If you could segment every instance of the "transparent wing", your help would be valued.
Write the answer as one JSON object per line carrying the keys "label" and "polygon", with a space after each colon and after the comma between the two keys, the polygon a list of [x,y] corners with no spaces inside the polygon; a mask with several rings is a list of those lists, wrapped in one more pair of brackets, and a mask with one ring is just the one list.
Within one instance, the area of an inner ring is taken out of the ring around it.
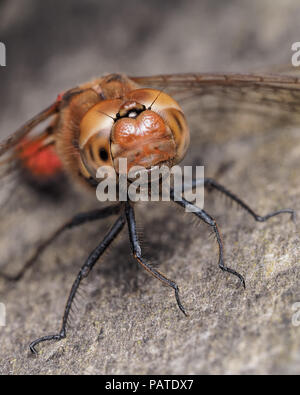
{"label": "transparent wing", "polygon": [[162,75],[147,77],[130,77],[137,83],[144,86],[156,87],[177,95],[181,98],[186,98],[190,96],[198,96],[203,98],[207,96],[217,97],[228,100],[235,101],[241,101],[251,104],[261,104],[275,106],[280,109],[295,112],[300,110],[300,79],[295,76],[269,74],[214,74],[204,73],[202,74],[184,74]]}
{"label": "transparent wing", "polygon": [[[0,273],[6,265],[13,263],[11,274],[18,272],[33,253],[35,246],[48,237],[53,229],[63,223],[66,218],[71,217],[77,203],[76,198],[72,192],[71,187],[63,177],[63,173],[56,176],[50,184],[49,179],[45,180],[44,184],[37,182],[36,174],[31,173],[32,168],[37,169],[36,162],[40,165],[43,156],[43,165],[47,164],[46,158],[51,159],[50,152],[54,151],[56,123],[58,119],[58,112],[59,102],[57,101],[27,122],[6,140],[0,143],[0,211],[1,215],[0,238]],[[49,164],[53,166],[53,157]]]}
{"label": "transparent wing", "polygon": [[[56,102],[32,118],[23,125],[15,132],[6,139],[0,143],[0,179],[10,175],[17,169],[17,154],[20,143],[25,141],[26,137],[40,124],[57,113],[59,106],[59,101]],[[35,138],[39,138],[44,140],[45,146],[50,143],[46,139],[51,133],[51,129],[46,129],[38,132]],[[24,149],[24,144],[22,146]]]}
{"label": "transparent wing", "polygon": [[191,131],[194,139],[202,139],[206,136],[210,138],[217,133],[220,139],[220,134],[247,132],[253,133],[258,129],[266,130],[277,125],[300,123],[300,78],[292,75],[272,74],[211,74],[207,73],[199,74],[187,74],[161,75],[146,77],[133,77],[132,79],[140,85],[164,90],[175,97],[183,107],[191,127]]}
{"label": "transparent wing", "polygon": [[217,178],[232,166],[239,166],[241,158],[243,163],[247,160],[251,165],[253,153],[263,150],[267,153],[271,144],[280,145],[278,154],[280,159],[280,149],[293,141],[295,143],[290,148],[294,153],[296,147],[300,144],[299,132],[300,118],[300,82],[299,73],[289,74],[291,70],[284,69],[284,74],[208,74],[187,74],[163,75],[133,78],[133,80],[142,86],[161,89],[174,96],[183,107],[191,132],[191,142],[189,150],[183,164],[204,165],[206,174]]}

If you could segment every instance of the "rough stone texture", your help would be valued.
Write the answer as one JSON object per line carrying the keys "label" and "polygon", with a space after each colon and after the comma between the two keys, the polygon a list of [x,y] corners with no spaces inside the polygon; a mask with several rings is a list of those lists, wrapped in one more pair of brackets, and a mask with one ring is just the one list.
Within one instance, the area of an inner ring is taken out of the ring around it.
{"label": "rough stone texture", "polygon": [[[205,209],[217,218],[224,237],[227,264],[246,276],[247,290],[243,290],[236,279],[221,272],[217,265],[217,251],[209,230],[169,204],[139,204],[136,216],[143,232],[143,247],[148,258],[180,285],[182,300],[190,315],[187,319],[178,310],[172,292],[139,268],[130,256],[126,231],[114,244],[109,253],[105,255],[81,290],[78,306],[66,339],[60,342],[40,345],[38,358],[29,354],[28,343],[39,336],[57,331],[70,286],[84,259],[110,226],[111,220],[90,224],[62,235],[40,258],[36,266],[18,284],[8,284],[0,279],[0,302],[5,303],[7,311],[7,325],[0,328],[0,373],[13,374],[108,374],[299,373],[300,369],[300,329],[292,324],[293,304],[300,301],[299,239],[297,229],[286,215],[259,225],[216,193],[207,193]],[[1,90],[1,137],[5,136],[51,101],[57,93],[77,83],[109,71],[121,71],[142,74],[191,71],[238,71],[265,69],[272,65],[290,63],[291,43],[299,39],[299,18],[300,6],[298,1],[150,1],[70,1],[23,1],[21,10],[18,1],[9,0],[0,4],[0,39],[7,44],[7,68],[0,68]],[[300,139],[299,127],[274,126],[266,133],[253,133],[257,130],[264,131],[270,121],[266,115],[250,133],[242,134],[245,118],[230,129],[227,118],[217,121],[213,117],[209,120],[193,121],[193,127],[216,132],[201,135],[191,152],[205,167],[206,175],[213,176],[236,192],[261,214],[284,207],[299,209],[300,182],[299,173]],[[1,207],[0,242],[1,266],[13,273],[43,237],[74,213],[96,205],[92,198],[73,195],[70,190],[59,202],[43,198],[20,185],[8,203]]]}

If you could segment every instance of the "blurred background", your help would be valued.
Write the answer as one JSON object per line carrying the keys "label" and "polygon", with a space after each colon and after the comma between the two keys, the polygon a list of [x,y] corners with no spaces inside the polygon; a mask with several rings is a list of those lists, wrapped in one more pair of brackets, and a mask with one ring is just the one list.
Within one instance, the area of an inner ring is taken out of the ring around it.
{"label": "blurred background", "polygon": [[[36,269],[17,285],[6,284],[0,281],[0,301],[6,302],[8,325],[0,330],[1,373],[107,373],[130,374],[199,373],[300,373],[300,331],[291,325],[292,304],[299,301],[298,236],[286,217],[259,226],[243,214],[227,209],[222,198],[213,203],[208,200],[208,211],[218,215],[225,240],[227,257],[231,266],[245,275],[248,287],[244,293],[233,279],[221,273],[217,266],[217,255],[207,227],[198,227],[170,208],[157,206],[141,210],[137,216],[144,229],[145,248],[154,261],[163,263],[161,270],[180,283],[184,303],[191,315],[188,321],[177,312],[173,294],[134,266],[125,236],[103,261],[87,294],[85,306],[79,320],[64,343],[41,345],[44,351],[38,360],[29,358],[28,343],[37,337],[57,330],[68,292],[76,273],[87,255],[104,234],[110,223],[89,226],[89,231],[78,230],[60,238],[52,249],[43,254]],[[0,0],[0,41],[6,45],[7,52],[6,67],[0,67],[0,138],[9,135],[26,120],[54,101],[58,93],[104,73],[123,72],[133,75],[144,75],[181,72],[275,71],[278,65],[290,65],[292,43],[300,40],[300,2],[296,0],[146,0],[43,0]],[[258,209],[264,212],[288,206],[299,209],[299,128],[284,135],[281,128],[271,135],[232,141],[207,141],[197,148],[199,164],[209,164],[206,176],[222,175],[219,179]],[[28,192],[16,205],[11,202],[10,213],[1,211],[0,262],[18,267],[31,252],[33,246],[53,229],[90,202],[73,197],[72,203],[46,202]],[[218,127],[226,127],[222,119]],[[263,128],[267,122],[266,117],[261,123]]]}
{"label": "blurred background", "polygon": [[2,135],[11,133],[19,123],[53,100],[60,91],[107,72],[121,72],[140,75],[163,73],[199,71],[252,71],[264,69],[274,65],[290,63],[291,53],[291,44],[299,39],[299,25],[300,5],[297,0],[255,0],[250,2],[241,0],[208,0],[204,1],[190,0],[152,0],[148,1],[132,0],[85,0],[46,1],[30,0],[0,0],[0,40],[5,43],[7,50],[7,68],[1,68],[0,78],[1,92],[0,103],[1,107],[0,130]]}

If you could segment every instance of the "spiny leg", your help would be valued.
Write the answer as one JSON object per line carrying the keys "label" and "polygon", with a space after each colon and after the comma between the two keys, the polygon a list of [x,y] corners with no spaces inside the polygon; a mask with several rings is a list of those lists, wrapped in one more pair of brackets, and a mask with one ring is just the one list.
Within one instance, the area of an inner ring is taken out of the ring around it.
{"label": "spiny leg", "polygon": [[224,260],[224,250],[222,238],[218,228],[218,226],[214,218],[213,218],[207,213],[202,209],[199,208],[181,197],[181,200],[175,200],[175,195],[173,190],[171,190],[170,196],[173,201],[181,206],[186,209],[187,209],[207,224],[212,227],[213,231],[214,231],[219,248],[219,266],[222,270],[237,276],[240,280],[245,289],[245,281],[242,275],[230,268],[225,265]]}
{"label": "spiny leg", "polygon": [[29,268],[35,263],[42,252],[60,235],[66,230],[84,224],[84,223],[106,218],[112,215],[120,213],[120,205],[113,205],[107,207],[77,214],[74,217],[58,228],[46,239],[37,247],[35,251],[31,256],[25,263],[18,273],[14,275],[5,274],[0,272],[0,276],[9,281],[17,281],[21,279]]}
{"label": "spiny leg", "polygon": [[193,180],[193,187],[194,189],[199,182],[202,186],[204,181],[204,186],[208,188],[212,188],[219,191],[228,197],[249,213],[256,221],[260,222],[264,222],[271,218],[280,214],[290,214],[293,221],[295,221],[296,212],[292,209],[284,209],[272,212],[264,216],[261,216],[255,213],[247,204],[234,194],[222,185],[218,183],[214,180],[210,178],[204,178],[204,180],[197,180]]}
{"label": "spiny leg", "polygon": [[133,207],[130,204],[128,200],[125,205],[125,211],[128,227],[130,242],[134,258],[136,259],[141,266],[156,278],[160,280],[163,283],[174,289],[176,301],[180,310],[187,316],[187,314],[180,300],[179,293],[179,289],[177,285],[174,281],[170,280],[157,270],[155,269],[148,263],[142,258],[142,253],[136,230],[136,225],[134,211]]}
{"label": "spiny leg", "polygon": [[32,353],[36,354],[37,352],[35,348],[37,344],[45,341],[54,340],[60,340],[66,337],[66,328],[71,307],[75,296],[82,279],[87,277],[95,264],[107,248],[121,231],[125,224],[125,220],[122,214],[114,224],[103,240],[91,253],[82,267],[77,276],[74,282],[69,295],[66,305],[63,318],[62,323],[61,329],[59,333],[42,337],[32,342],[29,347]]}

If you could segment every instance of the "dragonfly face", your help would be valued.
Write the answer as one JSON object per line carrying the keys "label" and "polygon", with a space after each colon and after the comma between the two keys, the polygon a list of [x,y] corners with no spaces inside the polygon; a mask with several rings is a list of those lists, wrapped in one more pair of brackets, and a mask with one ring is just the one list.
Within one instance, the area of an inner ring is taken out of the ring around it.
{"label": "dragonfly face", "polygon": [[132,91],[123,99],[104,100],[91,108],[83,118],[80,125],[79,149],[83,163],[89,173],[95,178],[97,170],[100,166],[111,165],[119,174],[119,159],[127,159],[127,172],[134,166],[142,166],[148,170],[153,166],[163,164],[171,165],[180,162],[186,153],[189,143],[189,130],[182,110],[176,101],[164,92],[152,89],[138,89]]}

